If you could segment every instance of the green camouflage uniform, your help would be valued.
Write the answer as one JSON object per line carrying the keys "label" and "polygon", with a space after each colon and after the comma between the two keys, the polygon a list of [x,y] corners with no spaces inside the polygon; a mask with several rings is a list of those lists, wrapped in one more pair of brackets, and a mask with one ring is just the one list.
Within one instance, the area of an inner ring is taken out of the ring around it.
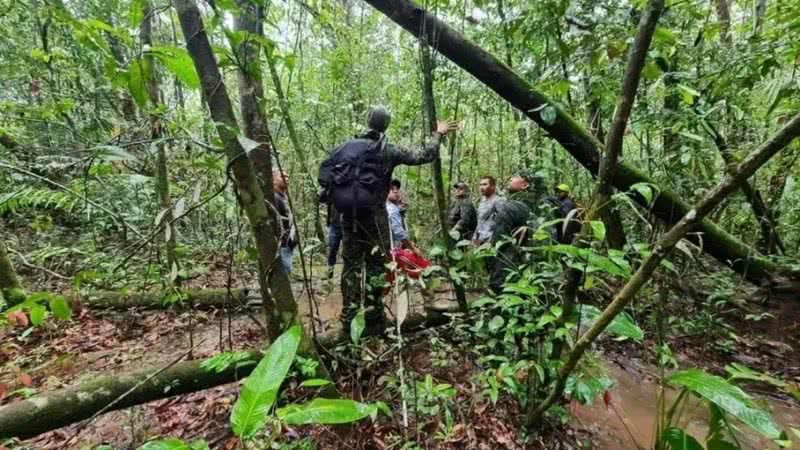
{"label": "green camouflage uniform", "polygon": [[468,197],[456,198],[451,206],[448,218],[450,229],[458,231],[461,235],[461,239],[472,239],[477,223],[477,216],[475,208]]}
{"label": "green camouflage uniform", "polygon": [[504,282],[509,272],[517,270],[525,261],[524,254],[519,248],[527,245],[536,229],[548,219],[547,207],[543,201],[545,190],[543,177],[522,170],[519,174],[529,181],[529,186],[527,190],[510,194],[505,202],[498,208],[495,227],[492,237],[493,244],[512,236],[513,241],[504,243],[497,251],[496,261],[489,279],[489,288],[496,293],[502,292]]}
{"label": "green camouflage uniform", "polygon": [[[385,282],[385,262],[390,250],[390,232],[385,204],[381,203],[371,214],[355,218],[343,216],[342,220],[343,242],[343,270],[341,281],[343,304],[341,319],[347,329],[363,303],[373,309],[367,321],[382,321],[384,317],[382,298]],[[399,165],[419,165],[432,162],[438,152],[441,138],[440,133],[434,133],[422,151],[413,151],[388,144],[384,147],[385,165],[388,169],[384,185],[383,199],[388,195],[393,169]],[[378,139],[377,133],[370,132],[356,137]]]}

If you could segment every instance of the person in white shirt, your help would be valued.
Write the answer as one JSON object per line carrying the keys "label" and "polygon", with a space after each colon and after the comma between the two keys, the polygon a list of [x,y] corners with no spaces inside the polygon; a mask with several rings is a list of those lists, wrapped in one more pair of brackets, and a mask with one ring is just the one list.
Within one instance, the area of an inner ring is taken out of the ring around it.
{"label": "person in white shirt", "polygon": [[492,237],[494,231],[497,212],[505,201],[505,199],[496,193],[496,179],[488,175],[481,177],[479,186],[481,195],[481,199],[477,211],[477,227],[472,239],[474,244],[477,246],[489,241]]}

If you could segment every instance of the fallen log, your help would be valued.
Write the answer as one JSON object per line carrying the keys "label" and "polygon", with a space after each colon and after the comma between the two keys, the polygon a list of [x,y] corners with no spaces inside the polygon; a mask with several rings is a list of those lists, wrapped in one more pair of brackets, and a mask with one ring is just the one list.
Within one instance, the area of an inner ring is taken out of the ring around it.
{"label": "fallen log", "polygon": [[[79,384],[55,391],[42,393],[28,399],[0,407],[0,439],[13,438],[25,439],[90,418],[100,411],[108,412],[178,395],[190,393],[241,380],[249,375],[263,355],[258,352],[250,352],[244,359],[220,372],[210,371],[203,368],[204,359],[180,362],[166,369],[156,367],[110,376],[97,377]],[[405,320],[402,327],[404,331],[412,331],[421,328],[427,328],[447,323],[450,318],[438,312],[428,311],[424,313],[412,313]],[[318,335],[318,345],[330,348],[350,338],[340,326]],[[369,326],[364,334],[378,334],[384,330]]]}
{"label": "fallen log", "polygon": [[[72,305],[87,306],[91,309],[108,309],[123,310],[135,307],[154,309],[163,309],[177,303],[169,300],[171,293],[166,291],[144,292],[96,291],[85,294],[74,293],[67,295],[67,301]],[[248,300],[249,290],[245,288],[231,289],[230,294],[227,289],[208,289],[184,291],[185,298],[179,301],[186,306],[190,302],[196,308],[200,309],[234,307],[238,307],[246,304]]]}
{"label": "fallen log", "polygon": [[[468,40],[441,20],[409,0],[364,0],[413,35],[428,42],[433,48],[472,75],[539,125],[582,165],[594,175],[598,173],[602,144],[556,103],[535,89],[511,69],[489,53]],[[774,276],[791,271],[760,255],[750,247],[708,219],[695,224],[687,237],[707,253],[757,285],[766,285],[772,282]],[[638,183],[648,183],[658,187],[659,192],[651,206],[643,196],[635,195],[636,201],[652,210],[658,218],[670,224],[675,224],[690,211],[690,205],[672,190],[659,187],[655,180],[628,163],[619,162],[613,180],[614,187],[624,192],[631,190],[631,186]]]}

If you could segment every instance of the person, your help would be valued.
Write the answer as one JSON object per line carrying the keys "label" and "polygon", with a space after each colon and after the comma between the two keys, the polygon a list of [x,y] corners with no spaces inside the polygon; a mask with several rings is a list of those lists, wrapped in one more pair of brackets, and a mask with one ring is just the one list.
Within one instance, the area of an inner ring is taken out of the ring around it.
{"label": "person", "polygon": [[278,169],[273,170],[273,186],[275,202],[275,207],[280,218],[281,230],[279,254],[281,266],[286,274],[290,275],[292,271],[293,258],[296,236],[296,230],[287,196],[289,176]]}
{"label": "person", "polygon": [[463,239],[470,239],[474,234],[477,223],[476,211],[469,198],[469,193],[468,184],[459,182],[453,185],[454,193],[454,199],[449,212],[448,219],[450,230],[458,232]]}
{"label": "person", "polygon": [[341,215],[332,203],[327,203],[327,210],[328,242],[327,264],[328,266],[327,278],[332,279],[334,275],[334,267],[337,261],[337,256],[343,236],[341,224]]}
{"label": "person", "polygon": [[[411,240],[401,216],[402,195],[399,182],[398,180],[393,180],[392,185],[387,198],[386,207],[390,228],[392,248],[391,251],[391,259],[397,263],[397,270],[413,278],[419,278],[423,269],[430,265],[430,261],[424,258],[423,254],[419,249]],[[394,274],[390,273],[385,277],[390,283],[394,281]]]}
{"label": "person", "polygon": [[396,179],[392,179],[391,184],[391,188],[397,188],[398,192],[399,200],[398,206],[404,229],[408,229],[406,218],[410,204],[407,193],[403,190],[401,184],[400,180]]}
{"label": "person", "polygon": [[504,202],[504,198],[497,194],[496,189],[496,179],[492,176],[486,175],[481,177],[479,186],[481,197],[477,212],[477,226],[472,238],[474,245],[478,246],[491,240],[495,225],[497,212]]}
{"label": "person", "polygon": [[[367,116],[367,131],[337,148],[320,166],[319,182],[328,198],[333,202],[342,215],[343,247],[343,270],[341,281],[343,304],[341,317],[345,330],[349,332],[350,323],[360,309],[362,301],[373,308],[366,317],[369,322],[384,322],[385,316],[382,301],[385,269],[384,265],[385,257],[390,254],[389,241],[389,225],[385,203],[389,190],[394,168],[399,165],[419,165],[432,162],[437,154],[442,137],[457,128],[454,122],[447,121],[439,122],[437,128],[421,151],[412,151],[389,144],[385,133],[391,121],[391,113],[383,106],[370,107]],[[362,290],[362,271],[366,276],[367,293]]]}
{"label": "person", "polygon": [[556,218],[564,220],[556,226],[556,241],[562,244],[570,244],[580,229],[580,222],[573,217],[577,214],[576,204],[570,194],[570,186],[565,183],[561,183],[556,188],[555,196],[548,196],[547,201],[553,206],[553,210]]}
{"label": "person", "polygon": [[543,178],[529,170],[523,169],[510,178],[507,188],[509,194],[506,201],[501,204],[498,208],[495,225],[492,235],[491,241],[495,246],[502,242],[497,252],[496,260],[489,281],[489,290],[496,295],[502,292],[504,283],[509,272],[517,270],[524,260],[520,247],[525,246],[535,230],[528,225],[536,219],[536,215],[541,205],[544,190]]}

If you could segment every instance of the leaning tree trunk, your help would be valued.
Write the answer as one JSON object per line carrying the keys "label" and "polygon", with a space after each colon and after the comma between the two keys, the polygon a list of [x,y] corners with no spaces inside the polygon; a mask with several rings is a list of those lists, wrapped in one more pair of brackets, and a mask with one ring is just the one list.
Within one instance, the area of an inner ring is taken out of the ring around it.
{"label": "leaning tree trunk", "polygon": [[[90,418],[102,411],[104,413],[174,396],[198,391],[241,380],[251,373],[264,354],[250,351],[246,358],[220,372],[203,368],[206,359],[181,362],[165,369],[156,367],[110,376],[98,377],[80,384],[51,392],[42,393],[28,399],[0,407],[0,439],[15,437],[25,439]],[[450,320],[445,314],[429,311],[423,314],[418,313],[410,314],[401,325],[404,332],[446,324]],[[319,345],[330,349],[350,338],[343,328],[339,327],[318,336]],[[384,330],[369,326],[363,334],[379,334]]]}
{"label": "leaning tree trunk", "polygon": [[[316,194],[317,188],[314,182],[315,178],[309,168],[307,155],[300,142],[291,115],[287,98],[281,82],[280,76],[277,70],[274,57],[274,48],[265,47],[265,54],[272,82],[278,99],[278,103],[294,150],[297,155],[303,174],[310,175],[301,177],[307,180],[308,186],[315,195],[313,196],[316,200]],[[325,236],[321,220],[320,211],[320,205],[315,200],[313,204],[314,218],[314,228],[316,236],[321,242],[325,242]]]}
{"label": "leaning tree trunk", "polygon": [[[152,141],[156,143],[157,148],[156,167],[156,192],[160,211],[161,223],[167,224],[164,228],[165,249],[167,260],[167,272],[171,274],[171,278],[177,274],[178,265],[176,253],[176,235],[173,220],[173,214],[169,191],[169,184],[166,148],[165,144],[162,140],[163,134],[161,119],[157,114],[150,114],[151,136]],[[155,68],[153,57],[146,52],[142,63],[150,70],[143,70],[142,73],[148,73],[147,86],[152,108],[157,108],[162,98],[159,82],[158,74]],[[140,36],[142,47],[147,48],[152,47],[152,19],[154,15],[150,3],[146,1],[143,8],[143,19],[140,29]]]}
{"label": "leaning tree trunk", "polygon": [[4,240],[0,237],[0,300],[4,300],[10,307],[24,301],[26,297],[22,285],[10,260]]}
{"label": "leaning tree trunk", "polygon": [[578,341],[559,370],[558,377],[551,392],[543,402],[537,406],[529,417],[529,425],[535,426],[539,424],[545,412],[562,397],[567,380],[579,362],[583,355],[597,338],[636,295],[643,286],[647,283],[661,263],[670,253],[679,241],[683,238],[707,215],[727,197],[741,187],[742,183],[751,176],[773,156],[787,146],[791,141],[800,136],[800,114],[796,114],[774,137],[751,154],[747,159],[740,163],[714,188],[707,193],[682,219],[660,238],[654,246],[653,251],[586,333]]}
{"label": "leaning tree trunk", "polygon": [[[166,291],[144,292],[96,291],[85,293],[72,293],[66,295],[67,301],[74,306],[84,306],[95,309],[127,310],[131,308],[158,309],[168,309],[173,303],[168,302],[173,290]],[[187,301],[191,301],[193,307],[202,309],[221,308],[234,308],[246,305],[249,293],[248,289],[242,288],[234,288],[230,289],[221,288],[217,289],[189,290],[181,292]]]}
{"label": "leaning tree trunk", "polygon": [[[229,97],[203,26],[199,10],[193,0],[173,0],[187,45],[187,49],[193,60],[197,72],[200,78],[203,92],[220,139],[228,155],[228,162],[235,180],[239,202],[248,219],[255,242],[261,267],[267,268],[273,266],[276,256],[275,251],[277,238],[273,230],[278,229],[274,219],[268,212],[263,193],[259,184],[252,164],[237,137],[238,126]],[[284,310],[279,310],[281,330],[295,321],[297,308],[295,307]],[[271,299],[269,287],[260,279],[260,290],[263,298]],[[293,299],[281,299],[289,301],[294,304]],[[281,333],[270,330],[270,334]]]}
{"label": "leaning tree trunk", "polygon": [[[624,135],[633,106],[647,54],[658,21],[664,9],[664,0],[650,0],[640,20],[638,31],[630,50],[624,72],[622,86],[605,146],[605,150],[601,162],[592,206],[589,210],[588,216],[577,239],[580,246],[592,235],[591,221],[603,216],[603,211],[611,200],[613,177],[622,153]],[[576,297],[583,274],[583,270],[573,267],[567,271],[565,286],[563,290],[563,311],[559,321],[560,326],[572,320],[576,302]],[[557,341],[553,348],[552,359],[560,359],[564,341]],[[529,402],[529,412],[533,415],[533,402]]]}
{"label": "leaning tree trunk", "polygon": [[[447,203],[444,185],[442,177],[442,169],[440,153],[438,149],[431,165],[437,214],[441,230],[440,234],[448,253],[444,256],[445,266],[449,278],[449,253],[454,247],[453,240],[449,234],[449,229],[447,215]],[[437,120],[435,102],[433,91],[433,62],[430,49],[424,42],[420,42],[420,52],[423,69],[423,100],[430,133],[436,131],[437,125]],[[467,307],[466,298],[463,284],[455,280],[451,280],[456,293],[457,300],[461,309],[466,312]]]}
{"label": "leaning tree trunk", "polygon": [[[439,52],[470,73],[537,123],[581,164],[592,173],[597,173],[599,166],[599,149],[602,145],[553,101],[536,90],[518,75],[487,52],[466,39],[444,23],[408,0],[364,0],[414,35],[434,44]],[[776,273],[790,270],[760,255],[748,246],[709,220],[703,220],[693,225],[694,231],[702,234],[702,242],[694,233],[687,238],[698,244],[707,253],[756,284],[768,284]],[[643,197],[633,194],[636,201],[646,207],[651,207],[653,212],[660,219],[672,224],[677,223],[691,208],[676,192],[659,186],[653,179],[625,162],[621,162],[617,167],[613,182],[617,190],[628,191],[635,183],[650,183],[659,188],[659,194],[654,200],[652,206]],[[556,118],[550,119],[552,111]]]}
{"label": "leaning tree trunk", "polygon": [[[258,104],[259,99],[264,99],[260,66],[258,60],[259,44],[253,37],[260,34],[261,9],[252,2],[240,2],[241,13],[236,20],[236,30],[249,33],[238,50],[240,55],[239,60],[242,65],[239,69],[239,93],[241,114],[245,135],[260,144],[249,154],[261,182],[260,185],[269,206],[268,210],[273,228],[272,236],[276,237],[280,235],[279,223],[276,212],[272,173],[272,139]],[[292,299],[291,303],[295,304],[290,282],[282,270],[277,257],[279,240],[270,238],[267,259],[273,262],[268,266],[259,264],[259,282],[270,286],[269,297],[264,297],[263,307],[268,324],[270,342],[280,335],[281,327],[276,309],[283,307],[296,308],[296,306],[285,304],[284,299]]]}

